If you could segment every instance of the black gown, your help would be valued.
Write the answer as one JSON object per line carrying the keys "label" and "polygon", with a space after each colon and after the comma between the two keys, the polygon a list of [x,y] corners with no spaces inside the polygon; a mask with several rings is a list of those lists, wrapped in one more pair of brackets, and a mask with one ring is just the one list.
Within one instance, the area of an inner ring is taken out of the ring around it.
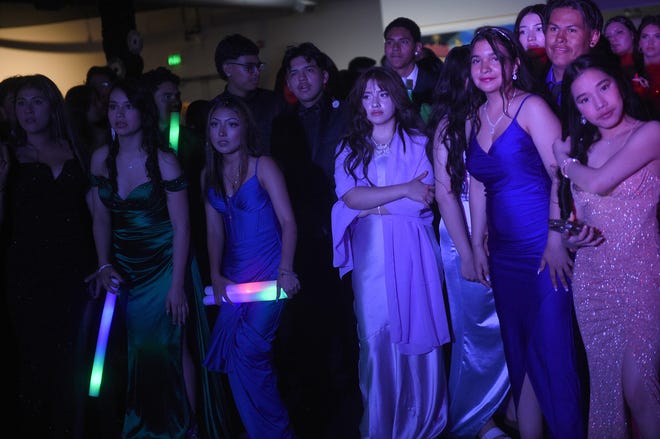
{"label": "black gown", "polygon": [[5,285],[9,316],[17,348],[19,427],[23,433],[20,437],[72,437],[74,406],[74,388],[79,391],[89,377],[83,376],[74,360],[74,349],[77,331],[86,297],[83,278],[94,270],[96,260],[91,229],[91,219],[85,200],[88,185],[88,179],[78,161],[72,158],[65,162],[59,175],[55,176],[48,165],[41,163],[14,163],[9,177],[6,210]]}

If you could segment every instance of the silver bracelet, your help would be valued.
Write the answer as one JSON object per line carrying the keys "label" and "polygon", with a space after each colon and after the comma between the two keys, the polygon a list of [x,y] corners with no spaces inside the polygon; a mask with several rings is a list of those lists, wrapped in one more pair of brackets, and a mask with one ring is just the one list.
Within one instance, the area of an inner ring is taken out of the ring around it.
{"label": "silver bracelet", "polygon": [[568,175],[567,174],[567,168],[569,164],[574,163],[579,163],[579,162],[576,158],[572,158],[570,157],[565,159],[564,160],[560,167],[560,171],[564,178],[569,179]]}
{"label": "silver bracelet", "polygon": [[98,272],[99,274],[105,269],[109,267],[112,267],[112,264],[109,263],[101,265],[97,270],[97,274]]}

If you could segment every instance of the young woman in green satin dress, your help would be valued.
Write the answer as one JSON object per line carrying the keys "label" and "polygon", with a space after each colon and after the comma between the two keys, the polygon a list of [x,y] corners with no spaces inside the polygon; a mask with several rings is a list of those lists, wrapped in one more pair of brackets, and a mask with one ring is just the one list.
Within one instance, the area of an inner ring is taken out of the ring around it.
{"label": "young woman in green satin dress", "polygon": [[93,154],[91,165],[94,186],[92,192],[94,230],[99,266],[97,277],[99,285],[111,294],[119,294],[119,303],[125,308],[128,343],[128,380],[125,417],[122,436],[128,438],[141,437],[193,438],[201,434],[216,438],[229,436],[221,422],[222,398],[208,389],[220,391],[218,383],[199,367],[209,331],[202,303],[203,287],[197,266],[189,257],[189,226],[186,185],[177,157],[161,140],[156,109],[150,91],[137,80],[125,80],[117,83],[110,94],[108,115],[114,138],[110,145],[101,148]]}

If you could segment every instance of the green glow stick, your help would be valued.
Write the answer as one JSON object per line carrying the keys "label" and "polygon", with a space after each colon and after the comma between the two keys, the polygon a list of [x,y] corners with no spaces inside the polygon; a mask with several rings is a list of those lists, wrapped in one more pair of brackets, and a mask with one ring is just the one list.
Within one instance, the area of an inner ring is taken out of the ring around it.
{"label": "green glow stick", "polygon": [[178,147],[180,127],[180,112],[172,112],[170,115],[169,138],[169,143],[174,150],[178,155]]}
{"label": "green glow stick", "polygon": [[89,396],[98,397],[102,380],[105,356],[109,334],[115,307],[116,295],[107,291],[101,319],[94,358],[92,371],[90,379]]}

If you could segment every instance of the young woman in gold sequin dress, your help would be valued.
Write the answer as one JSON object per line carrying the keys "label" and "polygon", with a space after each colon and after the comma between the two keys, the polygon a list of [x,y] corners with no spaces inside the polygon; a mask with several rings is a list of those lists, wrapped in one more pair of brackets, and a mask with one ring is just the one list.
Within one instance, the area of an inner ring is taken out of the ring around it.
{"label": "young woman in gold sequin dress", "polygon": [[590,383],[589,438],[630,438],[634,429],[643,438],[660,438],[660,386],[658,379],[660,360],[660,240],[658,225],[658,202],[660,195],[660,122],[644,122],[636,118],[629,85],[622,77],[620,69],[593,55],[583,55],[565,71],[562,95],[571,97],[564,102],[565,127],[570,135],[565,141],[557,140],[554,145],[554,152],[562,174],[567,180],[561,198],[564,217],[569,217],[572,197],[574,208],[572,217],[588,225],[575,235],[564,234],[565,244],[577,250],[574,268],[573,290],[578,321],[588,356]]}

